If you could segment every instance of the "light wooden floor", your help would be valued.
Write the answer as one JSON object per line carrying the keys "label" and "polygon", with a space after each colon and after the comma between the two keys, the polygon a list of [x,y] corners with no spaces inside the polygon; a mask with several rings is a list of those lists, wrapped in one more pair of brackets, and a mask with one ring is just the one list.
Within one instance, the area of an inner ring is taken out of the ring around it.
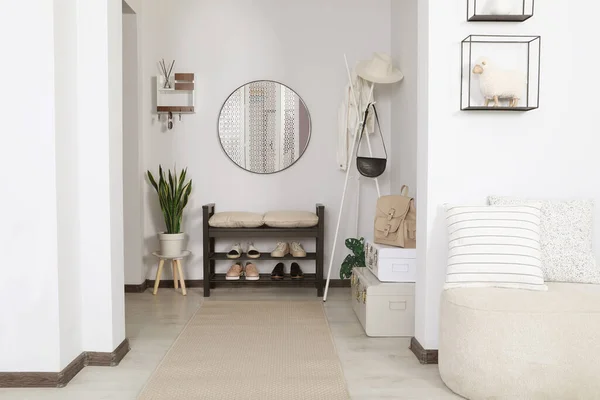
{"label": "light wooden floor", "polygon": [[[63,389],[0,389],[0,400],[35,400],[39,399],[74,400],[134,400],[146,381],[189,319],[204,300],[201,289],[191,288],[186,298],[170,289],[160,289],[157,296],[152,296],[150,289],[143,294],[126,294],[126,326],[132,349],[118,367],[86,367]],[[436,365],[421,366],[408,348],[409,340],[401,338],[388,338],[378,339],[366,337],[351,308],[349,289],[332,288],[325,307],[352,398],[357,400],[378,399],[410,399],[443,400],[460,398],[449,391],[440,379]],[[206,300],[244,300],[313,299],[317,302],[316,291],[312,289],[249,288],[219,289],[212,291],[212,297]]]}

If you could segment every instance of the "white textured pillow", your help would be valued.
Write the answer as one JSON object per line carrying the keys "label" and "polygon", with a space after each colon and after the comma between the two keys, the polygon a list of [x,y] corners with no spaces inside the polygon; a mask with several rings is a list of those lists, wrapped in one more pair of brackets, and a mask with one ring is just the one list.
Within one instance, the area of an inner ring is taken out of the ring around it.
{"label": "white textured pillow", "polygon": [[535,203],[540,203],[542,207],[541,232],[542,268],[546,281],[585,283],[600,283],[600,269],[597,267],[592,245],[593,218],[594,200],[568,200],[564,201],[544,200],[530,200],[521,198],[490,196],[488,201],[492,205],[523,205]]}
{"label": "white textured pillow", "polygon": [[541,266],[540,233],[540,208],[533,206],[513,206],[501,207],[479,206],[447,206],[447,222],[449,237],[449,247],[446,289],[461,287],[497,287],[546,291],[547,287],[544,282]]}
{"label": "white textured pillow", "polygon": [[214,214],[209,220],[209,226],[213,227],[228,228],[255,228],[264,225],[263,214],[248,212],[220,212]]}
{"label": "white textured pillow", "polygon": [[265,213],[264,217],[264,221],[267,226],[279,228],[291,228],[312,227],[317,225],[319,220],[317,215],[315,213],[304,211],[273,211]]}

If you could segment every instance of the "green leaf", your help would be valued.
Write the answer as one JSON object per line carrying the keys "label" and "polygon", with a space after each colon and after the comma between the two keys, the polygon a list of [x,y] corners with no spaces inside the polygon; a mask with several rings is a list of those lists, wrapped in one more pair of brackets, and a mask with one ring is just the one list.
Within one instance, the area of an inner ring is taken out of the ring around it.
{"label": "green leaf", "polygon": [[356,267],[366,267],[365,260],[364,245],[365,241],[362,237],[358,239],[354,238],[349,238],[345,240],[345,244],[348,249],[351,250],[352,254],[348,254],[342,263],[340,270],[340,279],[346,279],[350,277],[352,273],[352,269]]}
{"label": "green leaf", "polygon": [[148,169],[147,174],[148,177],[150,182],[156,191],[158,192],[158,186],[155,179],[154,178],[151,172]]}
{"label": "green leaf", "polygon": [[174,196],[176,191],[174,184],[174,181],[170,170],[169,169],[168,174],[169,185],[170,191],[172,196]]}

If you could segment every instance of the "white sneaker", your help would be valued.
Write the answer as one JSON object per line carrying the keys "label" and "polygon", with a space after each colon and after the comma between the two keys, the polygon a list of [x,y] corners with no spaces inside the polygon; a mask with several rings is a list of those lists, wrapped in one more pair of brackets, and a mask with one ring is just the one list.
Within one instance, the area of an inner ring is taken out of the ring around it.
{"label": "white sneaker", "polygon": [[289,252],[289,246],[287,242],[278,242],[276,249],[275,249],[271,252],[271,256],[277,258],[281,258],[286,256]]}
{"label": "white sneaker", "polygon": [[227,254],[227,258],[232,259],[237,259],[241,257],[242,253],[242,248],[240,243],[237,243],[233,245],[231,249]]}
{"label": "white sneaker", "polygon": [[291,251],[290,251],[293,257],[306,257],[306,252],[302,246],[299,242],[292,242],[291,245]]}
{"label": "white sneaker", "polygon": [[246,253],[248,257],[248,258],[255,259],[260,258],[261,254],[258,250],[254,245],[253,242],[248,242],[247,252]]}

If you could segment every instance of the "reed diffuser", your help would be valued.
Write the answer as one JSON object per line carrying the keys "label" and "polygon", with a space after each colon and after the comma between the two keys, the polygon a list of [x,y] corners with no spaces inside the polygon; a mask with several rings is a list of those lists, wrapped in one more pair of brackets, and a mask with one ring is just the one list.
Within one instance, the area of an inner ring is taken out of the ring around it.
{"label": "reed diffuser", "polygon": [[163,88],[166,89],[171,89],[171,83],[170,79],[174,64],[175,64],[175,60],[172,61],[169,67],[167,67],[167,66],[164,59],[162,59],[159,63],[164,79],[164,83]]}

